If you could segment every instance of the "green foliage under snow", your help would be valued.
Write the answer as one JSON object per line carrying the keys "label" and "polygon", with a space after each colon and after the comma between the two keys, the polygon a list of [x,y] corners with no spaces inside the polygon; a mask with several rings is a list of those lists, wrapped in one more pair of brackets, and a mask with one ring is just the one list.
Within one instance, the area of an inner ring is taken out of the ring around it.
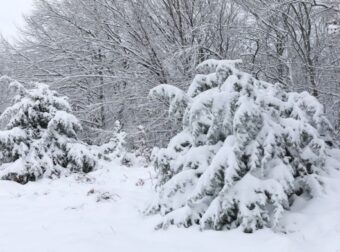
{"label": "green foliage under snow", "polygon": [[332,158],[330,153],[335,143],[332,139],[332,128],[325,116],[323,107],[316,98],[307,93],[288,92],[278,84],[272,84],[258,80],[236,68],[240,61],[224,60],[208,60],[198,66],[199,75],[195,77],[187,92],[181,90],[172,86],[162,85],[151,90],[150,96],[167,100],[170,105],[169,111],[171,115],[182,118],[183,128],[170,142],[167,148],[155,149],[153,153],[153,164],[158,174],[158,197],[148,210],[149,214],[160,212],[164,217],[164,221],[158,227],[165,228],[172,224],[187,226],[198,224],[203,229],[230,229],[241,227],[247,233],[266,227],[277,228],[281,217],[290,207],[299,196],[308,199],[319,194],[322,190],[323,178],[331,168],[340,168],[339,163]]}

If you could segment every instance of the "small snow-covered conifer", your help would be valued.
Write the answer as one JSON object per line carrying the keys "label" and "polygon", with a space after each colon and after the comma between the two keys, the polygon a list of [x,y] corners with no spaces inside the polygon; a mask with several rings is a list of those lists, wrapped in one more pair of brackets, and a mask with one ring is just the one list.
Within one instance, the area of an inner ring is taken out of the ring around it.
{"label": "small snow-covered conifer", "polygon": [[122,129],[121,123],[119,121],[115,121],[111,136],[111,137],[107,143],[105,143],[97,148],[98,153],[106,158],[107,158],[111,160],[117,159],[121,161],[122,162],[127,152],[126,147],[125,149],[126,141],[125,143],[126,133],[120,129]]}
{"label": "small snow-covered conifer", "polygon": [[71,114],[71,108],[66,98],[58,95],[55,91],[50,90],[48,86],[44,84],[35,84],[33,89],[26,89],[19,83],[15,81],[10,85],[17,89],[18,93],[14,99],[13,105],[6,109],[0,117],[1,122],[6,122],[6,129],[0,132],[0,179],[12,180],[22,183],[35,180],[43,176],[50,177],[58,177],[63,174],[71,172],[89,172],[96,166],[96,157],[90,152],[88,147],[77,138],[77,134],[81,127],[80,123],[75,116]]}
{"label": "small snow-covered conifer", "polygon": [[241,227],[244,232],[251,232],[266,227],[276,228],[281,216],[294,202],[297,197],[311,198],[319,194],[322,187],[322,178],[327,173],[328,163],[339,165],[335,162],[327,162],[332,159],[330,152],[334,145],[331,126],[323,113],[324,109],[317,99],[306,92],[299,93],[286,91],[278,84],[274,85],[254,78],[248,74],[240,71],[235,67],[241,62],[237,60],[208,60],[198,66],[199,75],[195,77],[187,92],[168,85],[161,85],[151,90],[150,95],[157,98],[168,99],[170,114],[182,118],[183,130],[174,137],[166,148],[159,149],[155,148],[152,156],[153,164],[158,174],[158,197],[147,212],[152,213],[160,212],[164,217],[164,221],[158,226],[163,229],[172,224],[187,226],[198,224],[203,229],[230,229]]}

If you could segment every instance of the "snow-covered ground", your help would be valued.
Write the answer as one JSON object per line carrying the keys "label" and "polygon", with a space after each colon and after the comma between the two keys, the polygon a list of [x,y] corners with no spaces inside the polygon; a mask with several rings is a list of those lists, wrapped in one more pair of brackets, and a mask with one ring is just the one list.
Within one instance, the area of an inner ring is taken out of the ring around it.
{"label": "snow-covered ground", "polygon": [[245,234],[238,230],[226,232],[208,231],[200,232],[196,227],[187,229],[172,227],[166,231],[155,231],[154,227],[160,220],[160,216],[146,217],[141,212],[151,199],[153,193],[149,170],[145,168],[127,168],[114,165],[111,167],[91,173],[86,176],[74,176],[53,181],[43,180],[23,186],[12,182],[0,181],[0,252],[44,252],[61,251],[104,252],[108,251],[127,252],[131,251],[194,252],[220,251],[265,252],[340,252],[340,180],[337,174],[328,180],[326,189],[327,194],[316,200],[311,201],[308,206],[303,208],[295,207],[296,212],[289,213],[285,218],[288,228],[288,234],[277,233],[269,230],[258,231],[254,234]]}

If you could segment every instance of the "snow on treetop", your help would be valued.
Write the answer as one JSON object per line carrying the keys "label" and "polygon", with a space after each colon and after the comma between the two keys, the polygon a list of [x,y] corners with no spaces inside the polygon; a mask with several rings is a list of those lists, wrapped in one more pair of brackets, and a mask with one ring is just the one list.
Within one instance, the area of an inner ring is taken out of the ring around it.
{"label": "snow on treetop", "polygon": [[187,95],[183,91],[176,87],[170,85],[164,84],[162,84],[150,90],[150,97],[151,97],[164,100],[166,99],[169,103],[169,114],[174,115],[179,115],[183,113],[182,109],[186,107],[190,100]]}
{"label": "snow on treetop", "polygon": [[[8,127],[14,127],[18,122],[17,118],[24,116],[19,113],[26,111],[29,113],[28,116],[36,116],[41,113],[48,113],[50,112],[55,113],[59,110],[69,112],[71,111],[71,107],[66,96],[59,96],[56,91],[50,90],[48,85],[40,83],[34,83],[32,84],[34,88],[30,89],[26,89],[22,84],[17,81],[11,81],[10,87],[17,89],[17,94],[14,98],[14,104],[6,109],[0,116],[0,121],[7,120],[11,116],[11,121],[8,125]],[[48,108],[48,111],[39,111],[42,106]]]}
{"label": "snow on treetop", "polygon": [[196,68],[199,72],[206,70],[209,70],[209,72],[218,72],[219,70],[230,69],[236,69],[236,68],[238,64],[242,64],[242,60],[241,59],[231,60],[224,60],[208,59],[199,64]]}

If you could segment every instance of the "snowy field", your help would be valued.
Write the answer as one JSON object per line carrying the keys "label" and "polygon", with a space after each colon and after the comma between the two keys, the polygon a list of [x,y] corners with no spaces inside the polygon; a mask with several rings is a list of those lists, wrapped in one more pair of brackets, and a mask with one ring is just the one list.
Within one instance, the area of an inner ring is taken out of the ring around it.
{"label": "snowy field", "polygon": [[160,216],[145,217],[141,212],[147,205],[152,195],[152,183],[149,170],[145,168],[127,168],[114,166],[91,173],[86,176],[75,175],[71,177],[53,181],[43,180],[23,186],[12,182],[0,181],[0,252],[43,252],[72,251],[93,252],[119,251],[124,252],[134,251],[191,252],[209,251],[276,252],[340,252],[340,188],[339,177],[334,175],[326,188],[327,194],[316,201],[311,201],[306,208],[300,209],[296,206],[297,213],[292,212],[286,216],[284,220],[288,226],[288,234],[276,233],[269,230],[258,231],[254,234],[245,234],[238,230],[226,232],[208,231],[200,232],[197,228],[181,229],[173,227],[166,231],[155,231],[154,227],[160,220]]}

